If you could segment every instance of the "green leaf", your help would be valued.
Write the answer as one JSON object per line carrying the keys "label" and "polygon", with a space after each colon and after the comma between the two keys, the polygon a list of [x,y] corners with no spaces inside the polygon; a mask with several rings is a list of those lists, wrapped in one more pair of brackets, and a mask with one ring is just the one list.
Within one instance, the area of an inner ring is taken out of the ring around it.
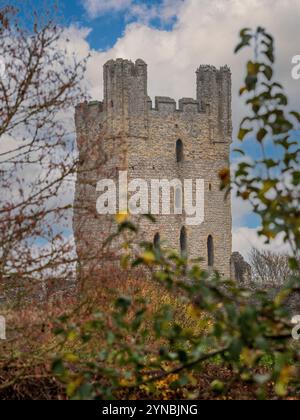
{"label": "green leaf", "polygon": [[245,153],[242,149],[237,148],[233,149],[234,154],[235,153],[238,153],[244,156],[245,156]]}
{"label": "green leaf", "polygon": [[115,303],[116,308],[119,308],[123,310],[127,311],[131,305],[131,298],[129,297],[124,296],[119,298],[118,298]]}
{"label": "green leaf", "polygon": [[277,93],[274,97],[274,100],[275,98],[278,102],[280,106],[281,105],[286,106],[288,104],[288,100],[286,96],[287,95],[285,95],[281,93]]}
{"label": "green leaf", "polygon": [[93,387],[92,384],[85,383],[81,385],[77,391],[77,393],[79,396],[81,400],[87,400],[92,398],[93,391]]}
{"label": "green leaf", "polygon": [[246,80],[245,78],[245,83],[248,90],[251,91],[255,89],[258,79],[257,76],[255,76],[247,75]]}
{"label": "green leaf", "polygon": [[265,137],[267,133],[267,130],[265,128],[261,128],[257,133],[256,137],[259,142],[261,142]]}
{"label": "green leaf", "polygon": [[240,128],[238,135],[238,139],[241,141],[243,141],[243,140],[247,134],[253,131],[252,129],[248,129]]}
{"label": "green leaf", "polygon": [[235,361],[239,360],[241,352],[243,348],[243,344],[241,340],[237,338],[233,339],[230,345],[229,350],[230,357]]}
{"label": "green leaf", "polygon": [[57,359],[53,361],[52,366],[52,372],[57,375],[63,375],[65,371],[64,365],[62,359]]}
{"label": "green leaf", "polygon": [[298,185],[300,184],[300,171],[294,171],[292,175],[293,179],[293,185],[297,186]]}
{"label": "green leaf", "polygon": [[300,113],[296,112],[297,111],[293,111],[289,113],[291,114],[290,115],[294,116],[300,124]]}
{"label": "green leaf", "polygon": [[271,80],[273,76],[273,70],[271,66],[265,66],[263,73],[266,76],[267,80]]}
{"label": "green leaf", "polygon": [[275,60],[274,57],[273,49],[271,48],[270,48],[263,52],[264,56],[265,54],[266,56],[271,63],[274,63]]}
{"label": "green leaf", "polygon": [[240,88],[239,93],[240,96],[244,94],[243,93],[247,92],[248,90],[246,86],[242,86],[244,87]]}

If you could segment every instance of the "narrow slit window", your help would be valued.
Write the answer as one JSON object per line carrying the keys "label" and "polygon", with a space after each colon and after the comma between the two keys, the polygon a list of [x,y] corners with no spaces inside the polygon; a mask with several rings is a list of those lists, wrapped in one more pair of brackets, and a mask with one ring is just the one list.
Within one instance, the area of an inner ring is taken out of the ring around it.
{"label": "narrow slit window", "polygon": [[180,249],[181,255],[185,256],[187,253],[187,237],[186,228],[184,227],[183,226],[180,232]]}
{"label": "narrow slit window", "polygon": [[209,267],[213,267],[214,265],[214,243],[212,235],[209,235],[207,241],[207,247],[208,261],[208,265]]}
{"label": "narrow slit window", "polygon": [[160,247],[160,234],[158,233],[156,233],[154,237],[153,244],[153,245],[155,249],[159,249]]}
{"label": "narrow slit window", "polygon": [[176,160],[178,163],[183,161],[183,143],[179,138],[176,143]]}

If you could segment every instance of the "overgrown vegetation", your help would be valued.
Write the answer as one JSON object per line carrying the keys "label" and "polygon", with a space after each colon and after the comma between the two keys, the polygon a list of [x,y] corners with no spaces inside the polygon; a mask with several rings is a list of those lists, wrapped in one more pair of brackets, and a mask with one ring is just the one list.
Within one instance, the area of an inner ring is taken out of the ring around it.
{"label": "overgrown vegetation", "polygon": [[[189,261],[171,251],[153,247],[150,243],[140,244],[144,251],[139,255],[131,255],[131,266],[147,266],[152,273],[152,278],[160,285],[173,290],[193,305],[198,312],[210,314],[213,327],[201,334],[183,328],[174,320],[172,306],[161,308],[149,324],[147,304],[145,300],[140,301],[127,297],[116,299],[113,328],[108,330],[103,314],[96,314],[97,318],[80,328],[104,332],[100,354],[87,361],[75,352],[71,363],[63,357],[55,361],[54,368],[59,370],[62,380],[68,382],[69,397],[115,398],[121,390],[136,389],[176,375],[176,380],[169,385],[175,388],[188,386],[190,372],[199,370],[206,361],[218,362],[238,373],[241,380],[253,381],[259,384],[259,396],[264,397],[268,383],[274,383],[276,394],[282,397],[288,394],[290,385],[296,389],[299,373],[299,347],[290,343],[290,325],[287,311],[283,305],[287,297],[297,286],[299,279],[299,269],[297,257],[299,246],[299,198],[298,194],[299,174],[298,170],[299,156],[298,144],[291,139],[293,123],[286,114],[287,99],[281,86],[273,81],[273,38],[260,27],[255,33],[245,29],[241,33],[241,42],[235,51],[252,44],[254,48],[254,60],[248,62],[245,84],[240,93],[249,95],[246,101],[253,113],[242,121],[239,137],[242,141],[246,134],[254,132],[263,154],[262,159],[252,165],[241,161],[233,180],[238,188],[238,194],[252,203],[255,212],[261,216],[263,228],[260,233],[268,240],[284,232],[284,240],[289,242],[293,254],[289,260],[291,275],[283,290],[271,302],[266,293],[261,292],[250,295],[250,291],[237,289],[235,282],[222,280],[216,272],[213,276],[201,270],[196,261]],[[275,161],[265,155],[263,147],[268,135],[270,141],[283,148],[282,160]],[[147,352],[144,339],[150,335],[155,331],[155,340],[164,343],[157,352]],[[64,318],[58,334],[64,339],[73,332]],[[223,188],[231,188],[229,170],[223,170],[220,175]],[[119,221],[119,232],[134,230],[132,224],[122,217]],[[270,361],[268,372],[264,374],[257,374],[256,369],[266,360]],[[84,342],[94,336],[81,331],[76,333]],[[263,176],[256,176],[257,167],[263,168]],[[300,121],[297,112],[291,112],[290,117]],[[287,176],[291,181],[286,183]]]}

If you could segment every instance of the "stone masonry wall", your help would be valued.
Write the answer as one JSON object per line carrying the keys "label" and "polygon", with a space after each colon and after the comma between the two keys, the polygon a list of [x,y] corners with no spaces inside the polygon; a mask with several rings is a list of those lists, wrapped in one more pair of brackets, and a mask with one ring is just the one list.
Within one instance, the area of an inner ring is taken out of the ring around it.
{"label": "stone masonry wall", "polygon": [[[104,240],[115,228],[112,216],[99,215],[96,211],[96,201],[99,194],[96,190],[96,184],[102,177],[115,179],[119,170],[127,170],[129,180],[139,178],[150,181],[152,179],[205,179],[205,208],[204,223],[198,226],[185,226],[185,220],[186,215],[158,215],[154,225],[147,221],[143,222],[141,228],[143,239],[152,241],[155,233],[159,232],[161,240],[171,247],[179,250],[180,231],[184,225],[187,231],[187,251],[190,256],[203,258],[203,266],[206,270],[208,263],[208,254],[207,243],[209,235],[213,236],[214,258],[214,268],[227,277],[230,277],[231,235],[231,212],[230,197],[224,198],[224,193],[219,191],[218,171],[229,165],[229,151],[231,140],[231,78],[230,71],[226,66],[218,70],[211,66],[200,66],[196,74],[196,99],[182,98],[177,106],[175,99],[157,96],[153,104],[147,93],[147,66],[141,59],[134,62],[119,59],[109,61],[104,67],[104,101],[81,104],[77,107],[75,116],[78,148],[81,163],[78,172],[74,208],[74,230],[78,255],[85,266],[91,265],[100,266],[103,255],[102,245]],[[183,144],[183,158],[181,162],[176,161],[176,142],[180,139]]]}

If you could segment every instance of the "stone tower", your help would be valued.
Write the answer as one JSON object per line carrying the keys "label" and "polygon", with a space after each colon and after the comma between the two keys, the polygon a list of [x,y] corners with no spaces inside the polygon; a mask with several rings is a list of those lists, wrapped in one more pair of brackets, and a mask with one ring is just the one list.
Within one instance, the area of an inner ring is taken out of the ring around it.
{"label": "stone tower", "polygon": [[196,99],[188,98],[180,99],[177,107],[176,101],[168,97],[156,97],[153,104],[147,93],[147,65],[141,58],[134,63],[128,60],[119,59],[108,61],[104,66],[104,102],[94,102],[81,104],[77,107],[75,116],[80,164],[77,180],[74,207],[74,232],[79,259],[87,266],[93,262],[97,266],[104,257],[102,246],[104,240],[115,228],[113,216],[97,214],[96,203],[99,192],[96,187],[99,180],[103,178],[116,179],[120,171],[128,171],[128,180],[175,179],[204,179],[204,222],[198,226],[187,226],[184,214],[157,215],[155,224],[143,219],[141,229],[143,239],[150,241],[158,238],[172,248],[184,250],[192,257],[202,257],[205,270],[210,265],[225,276],[230,276],[230,261],[232,241],[231,226],[231,210],[230,197],[224,198],[224,193],[219,191],[218,171],[229,165],[229,154],[231,139],[231,74],[228,67],[200,66],[196,73]]}

